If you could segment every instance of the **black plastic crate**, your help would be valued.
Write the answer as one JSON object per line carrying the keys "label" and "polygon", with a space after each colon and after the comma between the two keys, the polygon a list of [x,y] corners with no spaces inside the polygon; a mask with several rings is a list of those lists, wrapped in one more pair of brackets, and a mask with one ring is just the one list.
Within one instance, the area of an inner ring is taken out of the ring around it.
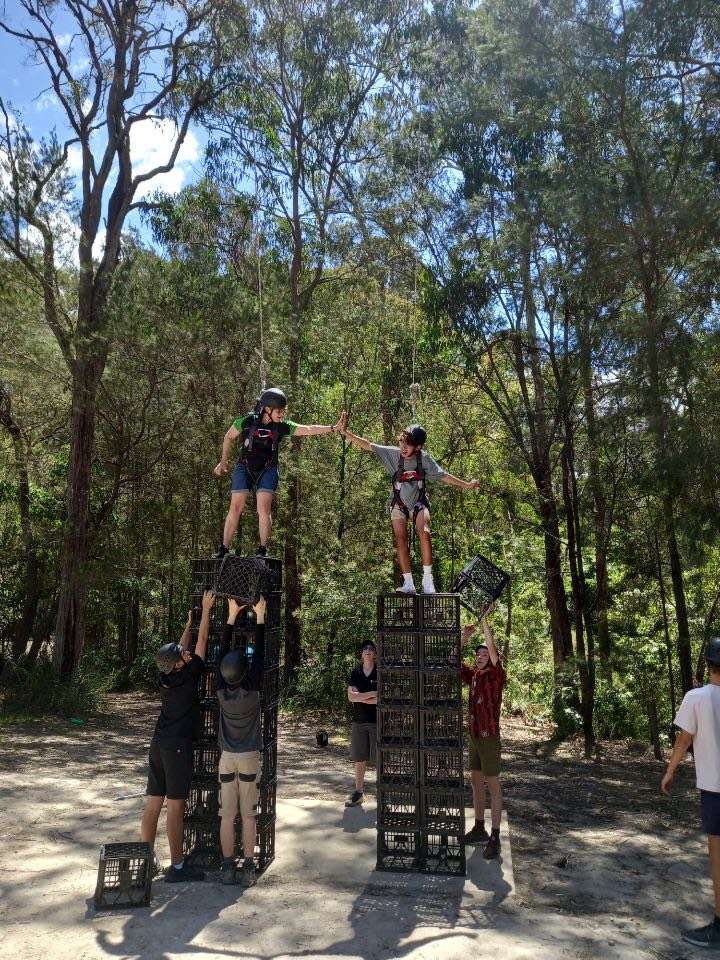
{"label": "black plastic crate", "polygon": [[266,577],[266,585],[269,591],[282,591],[282,560],[274,557],[266,557],[264,560],[267,572]]}
{"label": "black plastic crate", "polygon": [[220,563],[219,559],[213,558],[201,559],[195,559],[191,561],[191,594],[196,598],[202,597],[203,591],[214,588]]}
{"label": "black plastic crate", "polygon": [[258,808],[258,816],[263,817],[271,816],[274,818],[276,814],[277,780],[272,780],[262,785],[260,789]]}
{"label": "black plastic crate", "polygon": [[379,746],[377,754],[377,785],[415,788],[420,782],[418,762],[418,752],[415,748],[385,747]]}
{"label": "black plastic crate", "polygon": [[200,710],[201,723],[200,724],[200,738],[204,743],[216,742],[218,737],[220,709],[217,699],[213,698],[201,701]]}
{"label": "black plastic crate", "polygon": [[189,796],[186,804],[185,815],[188,819],[193,818],[208,819],[219,816],[219,784],[217,776],[196,777],[192,779]]}
{"label": "black plastic crate", "polygon": [[266,743],[261,753],[261,771],[259,783],[261,789],[268,783],[275,780],[277,775],[277,741]]}
{"label": "black plastic crate", "polygon": [[277,705],[280,697],[280,673],[279,668],[273,668],[265,671],[262,676],[261,695],[261,701],[264,708],[266,708]]}
{"label": "black plastic crate", "polygon": [[478,555],[469,562],[453,581],[452,590],[460,595],[461,602],[478,616],[482,616],[491,604],[498,599],[509,582],[509,575],[486,558]]}
{"label": "black plastic crate", "polygon": [[267,597],[265,620],[266,629],[279,629],[282,625],[282,593],[274,589]]}
{"label": "black plastic crate", "polygon": [[210,700],[216,696],[217,674],[217,668],[211,664],[205,668],[201,676],[198,688],[198,693],[201,700]]}
{"label": "black plastic crate", "polygon": [[419,701],[422,706],[429,707],[454,707],[461,710],[463,702],[461,676],[458,668],[450,670],[429,670],[420,672],[420,696]]}
{"label": "black plastic crate", "polygon": [[277,706],[273,706],[262,710],[261,724],[262,728],[262,741],[263,745],[269,744],[277,740],[278,722],[278,715]]}
{"label": "black plastic crate", "polygon": [[400,668],[382,667],[378,672],[378,704],[387,706],[392,705],[400,706],[404,705],[409,706],[416,705],[419,701],[419,694],[418,675],[415,668]]}
{"label": "black plastic crate", "polygon": [[377,626],[379,631],[392,630],[402,630],[407,631],[417,630],[420,626],[418,612],[417,595],[413,595],[393,593],[394,594],[379,594],[377,600]]}
{"label": "black plastic crate", "polygon": [[183,830],[183,854],[191,865],[203,868],[214,868],[219,866],[222,858],[220,843],[220,820],[216,818],[199,820],[192,820],[185,818]]}
{"label": "black plastic crate", "polygon": [[[257,816],[256,846],[253,855],[259,873],[274,859],[275,851],[275,831],[276,819],[274,815]],[[242,820],[239,816],[235,823],[235,856],[239,858],[244,857],[242,830]]]}
{"label": "black plastic crate", "polygon": [[419,664],[424,669],[440,668],[445,669],[457,668],[460,662],[461,646],[461,637],[459,631],[445,632],[435,630],[422,632],[419,636]]}
{"label": "black plastic crate", "polygon": [[[226,600],[221,597],[217,597],[210,611],[209,620],[209,639],[208,648],[210,645],[210,641],[214,639],[219,641],[222,637],[227,620],[228,612]],[[193,629],[193,643],[196,642],[198,629],[202,618],[202,607],[201,602],[197,601],[193,605],[191,613],[191,625]]]}
{"label": "black plastic crate", "polygon": [[418,709],[413,707],[389,707],[379,706],[377,712],[378,724],[377,728],[378,744],[384,746],[417,746],[420,737]]}
{"label": "black plastic crate", "polygon": [[462,837],[462,833],[455,833],[440,831],[421,834],[420,846],[421,852],[421,868],[424,873],[439,875],[466,876],[466,863],[465,848]]}
{"label": "black plastic crate", "polygon": [[192,770],[194,776],[205,776],[210,775],[217,776],[219,762],[220,750],[217,744],[197,742],[193,744],[193,763]]}
{"label": "black plastic crate", "polygon": [[143,842],[108,843],[101,846],[94,902],[97,909],[107,909],[148,905],[151,900],[153,850],[150,844]]}
{"label": "black plastic crate", "polygon": [[408,830],[414,832],[420,829],[421,821],[421,811],[419,790],[413,789],[382,786],[378,786],[377,797],[377,822],[379,827],[386,829]]}
{"label": "black plastic crate", "polygon": [[431,749],[423,748],[419,752],[420,783],[425,789],[444,790],[463,790],[463,754],[461,749]]}
{"label": "black plastic crate", "polygon": [[453,594],[423,594],[417,596],[419,627],[424,630],[436,630],[459,631],[460,627],[460,603],[457,595]]}
{"label": "black plastic crate", "polygon": [[408,631],[397,631],[393,632],[379,632],[378,637],[378,663],[381,668],[394,667],[415,667],[419,666],[420,633]]}
{"label": "black plastic crate", "polygon": [[411,872],[418,872],[421,866],[420,835],[417,831],[405,831],[379,828],[377,832],[377,859],[376,868],[380,871]]}
{"label": "black plastic crate", "polygon": [[420,792],[421,801],[420,820],[421,829],[430,833],[450,832],[460,836],[464,833],[465,821],[465,793],[459,790],[451,791],[424,790]]}
{"label": "black plastic crate", "polygon": [[442,748],[453,748],[462,751],[463,741],[463,717],[460,704],[455,708],[421,708],[420,713],[420,739],[423,747]]}
{"label": "black plastic crate", "polygon": [[227,554],[222,558],[218,572],[215,586],[216,594],[223,596],[232,597],[240,603],[256,603],[263,591],[267,590],[268,568],[264,560],[258,557],[245,557]]}
{"label": "black plastic crate", "polygon": [[265,653],[264,660],[265,668],[268,669],[279,666],[282,654],[282,640],[283,636],[281,628],[276,628],[270,629],[266,627],[265,632]]}

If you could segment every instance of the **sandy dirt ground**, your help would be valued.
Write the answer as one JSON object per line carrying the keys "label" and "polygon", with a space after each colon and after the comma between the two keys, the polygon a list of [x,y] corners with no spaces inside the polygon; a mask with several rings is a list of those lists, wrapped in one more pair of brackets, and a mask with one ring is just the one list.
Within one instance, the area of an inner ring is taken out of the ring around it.
{"label": "sandy dirt ground", "polygon": [[[711,915],[711,891],[690,763],[685,765],[672,798],[662,798],[657,790],[663,766],[644,752],[609,746],[600,761],[584,761],[576,743],[549,752],[546,733],[510,719],[504,723],[506,822],[503,828],[503,861],[488,865],[477,850],[469,858],[468,879],[411,877],[374,871],[374,791],[371,778],[365,809],[345,812],[343,802],[352,784],[344,730],[331,731],[330,747],[320,751],[315,744],[315,725],[286,720],[281,726],[278,761],[278,856],[256,887],[244,892],[212,882],[170,886],[156,880],[150,908],[97,913],[92,906],[99,850],[103,841],[136,839],[143,800],[113,801],[115,795],[144,788],[146,750],[158,706],[151,697],[135,694],[110,698],[105,715],[80,727],[61,721],[0,726],[0,957],[27,960],[85,960],[114,957],[206,960],[285,957],[432,958],[506,957],[510,960],[541,960],[607,958],[684,960],[700,954],[680,941],[677,928],[707,922]],[[161,832],[157,851],[167,863],[167,846]]]}

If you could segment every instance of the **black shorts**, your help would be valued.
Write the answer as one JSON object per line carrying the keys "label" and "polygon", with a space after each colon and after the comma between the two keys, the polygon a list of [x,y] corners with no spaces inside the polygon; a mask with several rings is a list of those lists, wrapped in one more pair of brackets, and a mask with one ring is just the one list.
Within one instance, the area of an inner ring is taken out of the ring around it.
{"label": "black shorts", "polygon": [[720,836],[720,793],[701,790],[700,794],[702,827],[705,833],[709,835]]}
{"label": "black shorts", "polygon": [[190,790],[192,771],[192,745],[190,741],[180,745],[166,745],[153,740],[150,745],[147,788],[145,793],[149,796],[159,796],[175,800],[187,800]]}

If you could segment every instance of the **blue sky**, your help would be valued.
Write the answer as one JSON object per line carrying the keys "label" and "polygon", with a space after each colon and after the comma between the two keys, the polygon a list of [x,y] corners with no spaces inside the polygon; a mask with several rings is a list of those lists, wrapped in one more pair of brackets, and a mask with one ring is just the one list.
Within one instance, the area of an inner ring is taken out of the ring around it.
{"label": "blue sky", "polygon": [[[0,95],[16,116],[20,116],[33,136],[38,140],[54,128],[62,141],[69,133],[69,128],[63,111],[55,97],[45,68],[36,62],[26,46],[19,40],[0,30]],[[193,128],[181,150],[176,167],[172,172],[149,182],[146,193],[151,193],[158,188],[171,194],[197,179],[202,173],[203,152],[206,136],[201,129]],[[159,127],[150,121],[134,128],[132,143],[133,164],[136,172],[146,170],[164,161],[172,143],[174,131],[169,123]],[[18,0],[0,0],[0,17],[21,29],[25,15]],[[55,33],[64,45],[70,46],[74,23],[59,4],[60,13],[54,26]],[[71,169],[78,169],[79,150],[71,154]],[[77,64],[83,54],[79,46],[71,51],[71,64],[75,56]],[[127,225],[139,226],[138,217],[130,218]]]}

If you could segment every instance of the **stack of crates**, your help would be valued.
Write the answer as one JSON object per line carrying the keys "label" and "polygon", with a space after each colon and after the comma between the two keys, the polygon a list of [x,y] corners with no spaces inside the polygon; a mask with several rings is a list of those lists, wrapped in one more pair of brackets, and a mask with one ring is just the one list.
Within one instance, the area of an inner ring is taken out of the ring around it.
{"label": "stack of crates", "polygon": [[390,594],[378,596],[378,761],[377,870],[465,876],[463,753],[463,706],[460,673],[461,634],[459,598],[454,594],[414,595]]}
{"label": "stack of crates", "polygon": [[[193,748],[193,773],[190,794],[187,802],[183,838],[183,852],[194,865],[212,869],[218,867],[222,858],[219,833],[220,813],[218,770],[220,752],[218,744],[219,708],[215,687],[224,630],[227,619],[227,599],[219,596],[212,610],[205,667],[199,689],[201,704],[201,724]],[[255,859],[260,873],[274,860],[277,762],[277,719],[282,638],[282,564],[276,558],[266,558],[271,574],[271,588],[267,597],[264,670],[261,689],[262,769],[258,810],[258,831]],[[191,588],[193,609],[191,649],[195,648],[200,620],[202,593],[216,585],[221,561],[213,558],[192,561]],[[255,628],[240,616],[233,633],[230,649],[245,649],[251,656],[255,645]],[[236,855],[243,856],[241,822],[239,816],[236,825]]]}

